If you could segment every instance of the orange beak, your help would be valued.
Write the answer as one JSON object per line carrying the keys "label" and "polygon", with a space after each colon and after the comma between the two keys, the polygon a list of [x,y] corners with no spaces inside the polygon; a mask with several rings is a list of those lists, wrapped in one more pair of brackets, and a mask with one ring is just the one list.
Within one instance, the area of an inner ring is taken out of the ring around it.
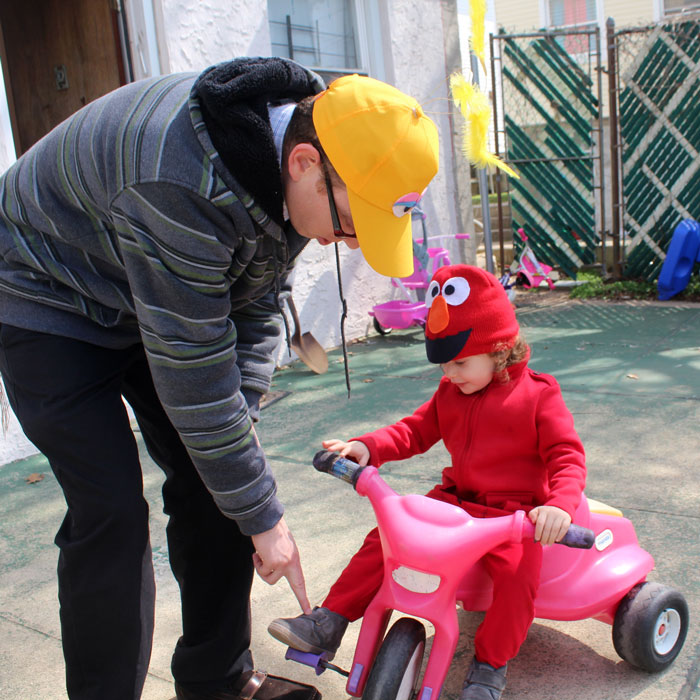
{"label": "orange beak", "polygon": [[444,298],[440,295],[434,299],[427,318],[428,328],[431,333],[437,335],[446,328],[449,323],[449,310]]}

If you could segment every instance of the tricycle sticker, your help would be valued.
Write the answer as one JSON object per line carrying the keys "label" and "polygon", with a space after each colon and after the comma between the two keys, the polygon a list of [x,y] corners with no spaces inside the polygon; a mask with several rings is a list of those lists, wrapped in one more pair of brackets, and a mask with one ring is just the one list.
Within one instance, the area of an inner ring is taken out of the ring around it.
{"label": "tricycle sticker", "polygon": [[392,571],[392,577],[394,581],[407,590],[418,593],[434,593],[440,586],[441,579],[439,575],[431,574],[418,571],[404,566],[400,566]]}
{"label": "tricycle sticker", "polygon": [[610,529],[606,529],[597,535],[595,539],[595,546],[598,551],[602,551],[609,547],[613,542],[613,534]]}

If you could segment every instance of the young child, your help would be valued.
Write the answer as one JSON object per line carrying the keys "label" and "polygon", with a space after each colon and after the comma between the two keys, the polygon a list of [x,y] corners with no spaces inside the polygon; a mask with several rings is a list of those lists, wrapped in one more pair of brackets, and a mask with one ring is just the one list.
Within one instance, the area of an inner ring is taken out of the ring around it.
{"label": "young child", "polygon": [[[535,541],[502,545],[483,557],[494,584],[493,601],[474,637],[475,655],[466,677],[461,700],[499,700],[505,686],[507,662],[516,655],[533,620],[543,547],[563,538],[582,495],[586,474],[584,451],[555,379],[528,368],[529,348],[520,336],[515,314],[504,290],[492,274],[468,265],[452,265],[437,270],[427,291],[426,349],[429,361],[440,365],[444,374],[434,395],[410,417],[347,442],[336,439],[324,441],[323,446],[364,465],[404,459],[423,452],[442,439],[453,463],[442,471],[442,482],[426,495],[458,505],[475,517],[493,517],[524,509],[535,526]],[[323,605],[300,617],[275,619],[268,628],[273,637],[304,652],[335,654],[349,622],[361,617],[381,584],[383,574],[381,544],[375,528],[328,593]]]}

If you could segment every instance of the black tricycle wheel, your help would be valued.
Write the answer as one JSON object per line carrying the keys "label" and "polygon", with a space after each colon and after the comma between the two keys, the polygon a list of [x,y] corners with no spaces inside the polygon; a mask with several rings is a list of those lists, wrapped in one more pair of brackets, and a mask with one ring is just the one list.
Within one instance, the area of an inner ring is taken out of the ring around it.
{"label": "black tricycle wheel", "polygon": [[687,633],[689,616],[687,604],[682,594],[677,590],[656,582],[644,582],[632,588],[618,606],[613,625],[613,641],[616,652],[629,663],[648,672],[659,672],[671,665],[683,646]]}
{"label": "black tricycle wheel", "polygon": [[383,335],[387,335],[391,333],[392,329],[384,327],[380,324],[376,317],[373,317],[373,324],[374,328],[379,334]]}
{"label": "black tricycle wheel", "polygon": [[411,700],[415,695],[425,647],[426,637],[424,625],[414,618],[401,618],[391,627],[380,648],[368,678],[362,700]]}

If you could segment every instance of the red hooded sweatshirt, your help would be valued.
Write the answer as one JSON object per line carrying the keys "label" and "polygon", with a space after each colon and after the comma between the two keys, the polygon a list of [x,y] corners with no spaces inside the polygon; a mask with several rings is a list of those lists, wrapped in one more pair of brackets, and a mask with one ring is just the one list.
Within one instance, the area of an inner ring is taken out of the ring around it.
{"label": "red hooded sweatshirt", "polygon": [[573,516],[584,488],[586,472],[584,448],[574,428],[573,417],[563,401],[559,385],[553,377],[533,371],[524,361],[508,368],[510,381],[503,383],[496,378],[481,391],[468,395],[464,394],[444,376],[435,394],[413,414],[392,425],[355,438],[366,444],[371,454],[369,463],[377,467],[388,461],[402,460],[424,452],[441,439],[451,456],[452,465],[443,470],[441,484],[430,494],[440,499],[454,502],[467,501],[510,511],[521,509],[528,511],[538,505],[553,505]]}

